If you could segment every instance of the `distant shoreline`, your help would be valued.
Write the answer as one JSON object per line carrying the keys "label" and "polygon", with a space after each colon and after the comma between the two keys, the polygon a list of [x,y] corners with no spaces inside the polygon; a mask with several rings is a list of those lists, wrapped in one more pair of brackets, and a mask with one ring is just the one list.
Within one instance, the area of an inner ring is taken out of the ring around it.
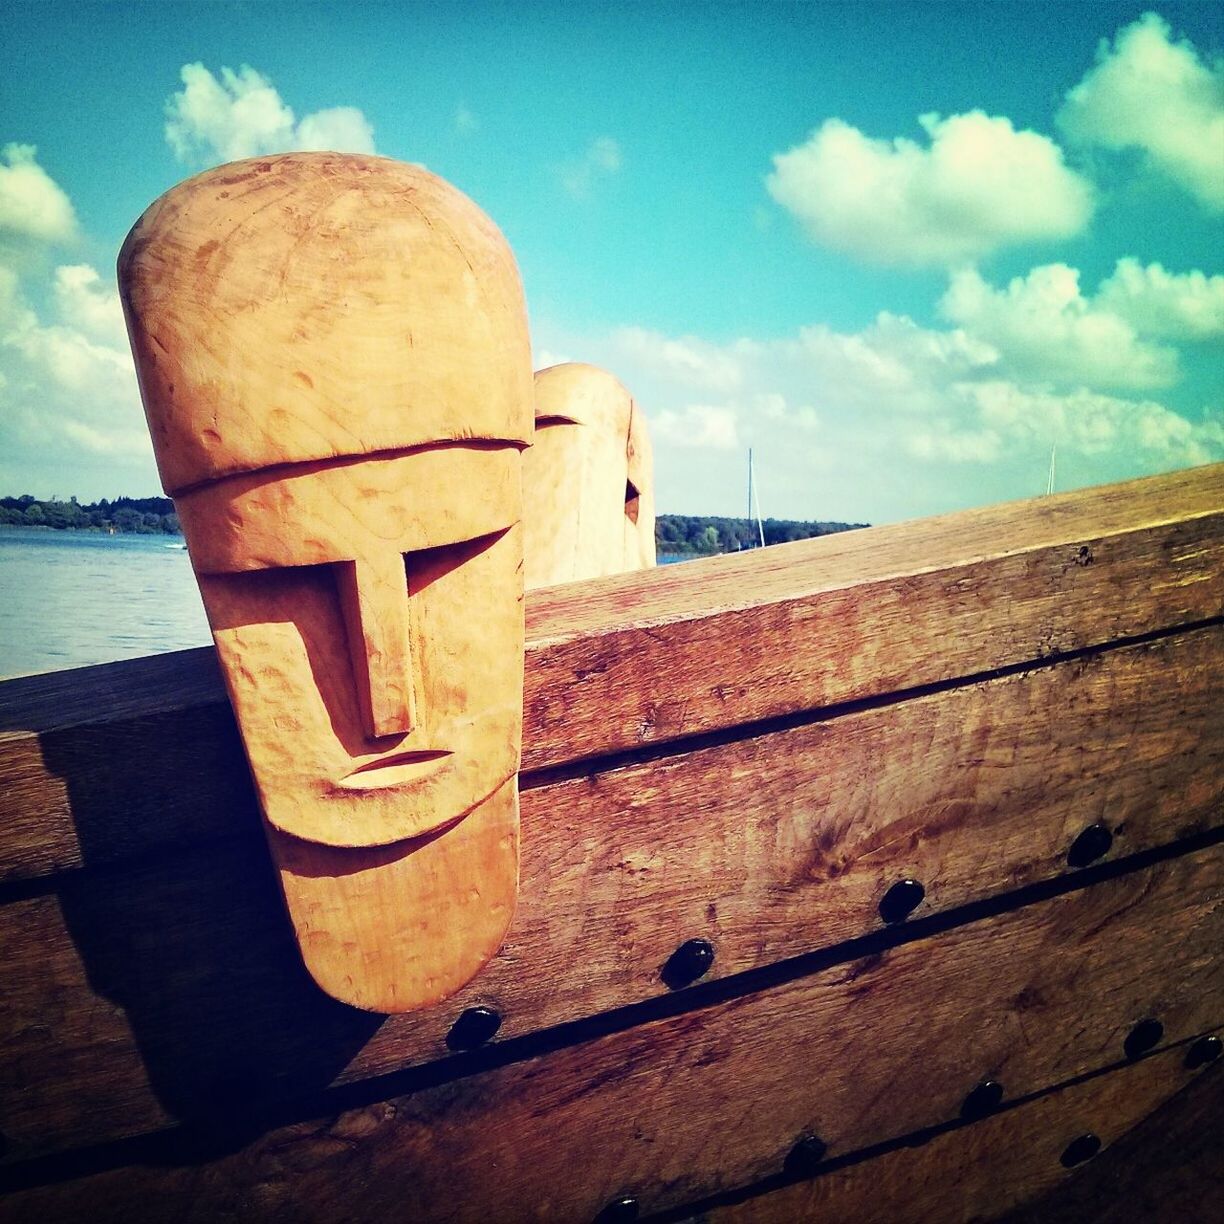
{"label": "distant shoreline", "polygon": [[[162,497],[105,499],[83,505],[75,499],[41,501],[27,494],[16,497],[0,497],[0,526],[39,531],[74,531],[103,535],[163,535],[181,538],[181,527],[171,499]],[[806,521],[767,519],[761,522],[744,518],[661,514],[656,517],[655,533],[657,553],[678,559],[710,556],[756,548],[762,544],[771,545],[858,529],[868,524],[831,521]]]}

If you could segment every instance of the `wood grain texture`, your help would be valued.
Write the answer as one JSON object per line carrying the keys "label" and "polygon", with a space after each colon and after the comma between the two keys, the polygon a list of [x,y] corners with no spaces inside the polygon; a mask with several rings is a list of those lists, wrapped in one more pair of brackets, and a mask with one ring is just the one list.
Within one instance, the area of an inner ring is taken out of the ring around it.
{"label": "wood grain texture", "polygon": [[[1224,464],[1128,484],[783,546],[529,594],[523,767],[536,771],[710,732],[929,683],[938,683],[1221,615],[1224,601]],[[162,846],[222,832],[251,802],[237,782],[245,773],[211,649],[0,683],[0,879],[26,878],[118,856],[121,847]],[[98,809],[113,811],[109,823],[133,827],[91,842],[88,830]]]}
{"label": "wood grain texture", "polygon": [[[320,996],[299,973],[276,921],[275,884],[249,808],[242,836],[108,870],[67,875],[56,892],[0,905],[0,956],[12,963],[12,988],[0,996],[0,1031],[25,1035],[1,1055],[26,1067],[18,1101],[0,1099],[13,1154],[109,1134],[111,1125],[138,1128],[212,1107],[208,1079],[236,1048],[250,1052],[242,1073],[253,1096],[272,1098],[446,1057],[445,1035],[464,1007],[491,1004],[503,1015],[502,1037],[512,1037],[665,994],[660,968],[682,939],[702,936],[717,948],[711,977],[725,977],[881,929],[877,906],[888,885],[909,874],[927,886],[920,918],[1066,873],[1068,849],[1084,825],[1099,821],[1115,832],[1114,857],[1157,847],[1220,826],[1224,797],[1223,628],[1215,627],[754,738],[528,790],[521,798],[525,835],[521,903],[506,942],[479,978],[445,1005],[369,1024]],[[178,1067],[214,1068],[199,1081]]]}
{"label": "wood grain texture", "polygon": [[155,1203],[165,1219],[375,1220],[394,1210],[420,1220],[589,1220],[615,1193],[634,1192],[647,1212],[674,1208],[775,1174],[799,1134],[817,1133],[836,1157],[954,1119],[968,1090],[985,1075],[999,1080],[1012,1100],[1121,1061],[1124,1037],[1139,1018],[1159,1017],[1169,1044],[1217,1027],[1224,994],[1217,954],[1224,928],[1220,896],[1224,857],[1219,850],[1188,856],[769,989],[631,1028],[534,1058],[336,1114],[323,1107],[312,1120],[280,1128],[223,1157],[190,1150],[11,1197],[8,1212],[61,1220],[88,1202],[93,1219],[119,1219]]}
{"label": "wood grain texture", "polygon": [[173,187],[147,209],[124,241],[118,263],[119,285],[163,487],[172,496],[208,481],[280,465],[394,451],[441,441],[491,437],[528,445],[532,428],[530,347],[522,288],[512,252],[496,226],[469,198],[422,167],[379,157],[331,152],[299,152],[254,158],[215,167]]}
{"label": "wood grain texture", "polygon": [[[1146,1187],[1101,1187],[1097,1174],[1130,1143],[1129,1131],[1155,1111],[1163,1118],[1176,1119],[1188,1096],[1204,1090],[1219,1097],[1224,1078],[1219,1070],[1193,1072],[1186,1067],[1183,1046],[1053,1092],[970,1126],[940,1134],[918,1148],[905,1147],[739,1203],[694,1213],[687,1224],[792,1224],[807,1220],[830,1224],[894,1224],[898,1221],[937,1221],[941,1224],[960,1224],[995,1219],[1016,1204],[1036,1199],[1032,1208],[1008,1219],[1016,1224],[1051,1224],[1056,1220],[1085,1224],[1089,1221],[1181,1220],[1186,1224],[1205,1224],[1219,1218],[1203,1195],[1211,1193],[1210,1181],[1199,1181],[1197,1194],[1177,1205],[1148,1198],[1146,1208],[1138,1207],[1133,1193]],[[1050,1215],[1041,1196],[1080,1177],[1097,1179],[1098,1192],[1093,1199],[1078,1198],[1075,1214]],[[1104,1146],[1101,1154],[1081,1171],[1065,1169],[1060,1159],[1070,1141],[1086,1133],[1096,1134]],[[1167,1145],[1160,1150],[1173,1163],[1179,1154]],[[1149,1176],[1157,1172],[1149,1158],[1144,1167]]]}

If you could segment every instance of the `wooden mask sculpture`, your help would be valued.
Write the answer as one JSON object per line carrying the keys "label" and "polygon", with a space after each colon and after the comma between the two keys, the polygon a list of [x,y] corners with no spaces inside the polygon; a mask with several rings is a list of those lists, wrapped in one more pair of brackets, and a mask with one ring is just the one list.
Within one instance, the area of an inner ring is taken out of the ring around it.
{"label": "wooden mask sculpture", "polygon": [[535,373],[535,441],[525,460],[524,482],[530,504],[525,517],[525,571],[527,588],[586,579],[654,566],[655,554],[652,454],[644,418],[627,389],[608,372],[586,363],[565,363]]}
{"label": "wooden mask sculpture", "polygon": [[425,170],[374,157],[309,152],[224,165],[181,184],[152,205],[130,233],[119,258],[119,279],[145,407],[164,488],[175,500],[265,818],[265,829],[304,962],[322,989],[358,1008],[404,1012],[447,997],[474,976],[498,949],[514,912],[518,873],[517,775],[521,734],[523,665],[521,455],[532,434],[530,349],[520,280],[508,244],[469,199]]}

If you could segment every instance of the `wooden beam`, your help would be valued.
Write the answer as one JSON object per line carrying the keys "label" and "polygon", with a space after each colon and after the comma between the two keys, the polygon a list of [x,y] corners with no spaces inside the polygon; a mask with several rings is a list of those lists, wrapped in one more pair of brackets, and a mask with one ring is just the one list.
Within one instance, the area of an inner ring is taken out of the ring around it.
{"label": "wooden beam", "polygon": [[[131,1218],[140,1204],[156,1202],[167,1218],[192,1211],[196,1218],[372,1218],[397,1210],[426,1220],[590,1220],[615,1194],[633,1193],[647,1212],[666,1210],[774,1175],[800,1135],[816,1134],[837,1158],[958,1118],[969,1091],[985,1077],[1001,1082],[1006,1100],[1015,1100],[1126,1060],[1126,1038],[1140,1019],[1160,1020],[1159,1045],[1180,1042],[1219,1026],[1224,996],[1218,953],[1224,930],[1218,895],[1224,880],[1224,856],[1216,850],[1185,857],[779,985],[448,1082],[400,1086],[390,1100],[370,1091],[360,1106],[345,1111],[322,1099],[310,1118],[260,1135],[228,1156],[224,1134],[210,1136],[211,1147],[174,1146],[137,1153],[134,1164],[10,1198],[18,1218],[64,1219],[88,1206],[93,1220]],[[264,1065],[284,1036],[251,1017],[244,1048],[230,1036],[222,1050],[202,1044],[212,1018],[199,1014],[182,1050],[164,1047],[148,1062],[165,1100],[183,1078],[208,1076],[211,1065],[241,1082],[229,1122],[238,1129],[256,1120],[248,1102],[257,1077],[285,1071]],[[5,1103],[6,1118],[20,1140],[53,1111],[70,1128],[98,1109],[111,1129],[125,1128],[114,1099],[78,1081],[67,1066],[55,1100],[43,1096],[33,1117],[20,1100]],[[149,1054],[159,1019],[149,1016]]]}
{"label": "wooden beam", "polygon": [[[593,768],[598,759],[800,716],[834,706],[947,684],[1224,616],[1224,464],[1141,481],[847,534],[533,593],[529,599],[523,766],[528,787],[534,772]],[[249,784],[211,651],[193,651],[0,683],[0,879],[23,879],[227,835],[254,819]],[[81,832],[81,826],[105,825],[104,837]]]}

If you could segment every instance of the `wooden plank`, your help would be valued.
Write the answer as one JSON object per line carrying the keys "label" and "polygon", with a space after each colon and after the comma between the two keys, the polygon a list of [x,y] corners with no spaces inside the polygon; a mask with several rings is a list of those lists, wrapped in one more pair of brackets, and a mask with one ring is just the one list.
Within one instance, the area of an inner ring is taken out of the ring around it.
{"label": "wooden plank", "polygon": [[[775,1174],[798,1135],[816,1132],[836,1157],[956,1118],[966,1093],[984,1076],[997,1079],[1012,1100],[1121,1060],[1126,1036],[1139,1019],[1158,1017],[1171,1043],[1216,1027],[1224,1007],[1224,983],[1217,953],[1224,931],[1224,856],[1218,849],[1163,864],[798,979],[450,1081],[392,1082],[401,1094],[385,1101],[367,1085],[364,1105],[345,1111],[323,1099],[305,1121],[272,1130],[227,1157],[223,1135],[207,1150],[186,1146],[145,1153],[137,1166],[82,1178],[36,1199],[46,1219],[79,1204],[113,1203],[117,1216],[152,1197],[188,1220],[257,1214],[260,1219],[373,1218],[393,1209],[426,1220],[569,1220],[591,1218],[615,1193],[633,1192],[647,1211],[665,1210]],[[260,1048],[208,1045],[201,1030],[179,1034],[189,1045],[161,1048],[166,1094],[173,1075],[202,1079],[215,1069],[245,1082],[231,1108],[236,1126],[253,1122],[246,1081],[286,1033],[263,1033],[255,1015],[243,1035]],[[59,1105],[79,1113],[109,1105],[66,1081]],[[17,1099],[4,1107],[17,1132],[30,1130]]]}
{"label": "wooden plank", "polygon": [[[527,774],[846,703],[977,675],[1219,617],[1224,613],[1224,464],[1127,484],[832,537],[534,593],[529,598],[523,765]],[[0,683],[0,878],[25,878],[116,857],[116,847],[166,846],[231,831],[230,809],[249,819],[249,798],[233,791],[243,772],[210,653],[200,651]],[[120,836],[88,842],[74,830],[82,808],[87,824],[104,800],[112,805],[108,822]]]}
{"label": "wooden plank", "polygon": [[[1176,1116],[1187,1095],[1208,1088],[1218,1101],[1224,1078],[1219,1072],[1201,1072],[1197,1083],[1185,1065],[1186,1049],[1180,1047],[1055,1091],[969,1126],[948,1131],[917,1148],[902,1147],[873,1159],[833,1168],[817,1177],[728,1206],[714,1206],[691,1217],[702,1224],[790,1224],[802,1220],[818,1220],[825,1224],[892,1224],[896,1221],[939,1221],[944,1224],[995,1219],[1014,1204],[1026,1202],[1076,1177],[1061,1161],[1068,1145],[1082,1134],[1096,1134],[1104,1148],[1091,1165],[1079,1166],[1090,1178],[1128,1142],[1128,1131],[1158,1108],[1162,1117]],[[1171,1204],[1148,1200],[1148,1210],[1136,1209],[1136,1199],[1106,1192],[1093,1203],[1080,1199],[1076,1213],[1052,1218],[1040,1204],[1016,1219],[1031,1224],[1052,1224],[1055,1218],[1069,1222],[1159,1220],[1206,1221],[1214,1217],[1170,1209]],[[1203,1205],[1202,1197],[1181,1206]]]}
{"label": "wooden plank", "polygon": [[1085,824],[1101,821],[1115,831],[1115,856],[1158,847],[1217,826],[1224,806],[1224,652],[1217,627],[687,754],[538,788],[525,793],[522,898],[510,937],[483,975],[445,1005],[382,1022],[325,1000],[300,971],[259,836],[118,871],[90,871],[65,877],[57,893],[20,898],[0,908],[0,959],[12,967],[0,1007],[0,1062],[18,1068],[14,1100],[0,1100],[13,1156],[155,1126],[198,1110],[218,1093],[210,1085],[235,1048],[247,1052],[252,1065],[238,1076],[251,1098],[291,1095],[447,1057],[446,1032],[465,1007],[487,1003],[502,1014],[504,1039],[667,994],[659,969],[682,939],[702,936],[717,948],[711,978],[725,977],[880,930],[879,899],[892,882],[909,874],[925,883],[928,897],[915,917],[938,913],[1067,872],[1066,851]]}

